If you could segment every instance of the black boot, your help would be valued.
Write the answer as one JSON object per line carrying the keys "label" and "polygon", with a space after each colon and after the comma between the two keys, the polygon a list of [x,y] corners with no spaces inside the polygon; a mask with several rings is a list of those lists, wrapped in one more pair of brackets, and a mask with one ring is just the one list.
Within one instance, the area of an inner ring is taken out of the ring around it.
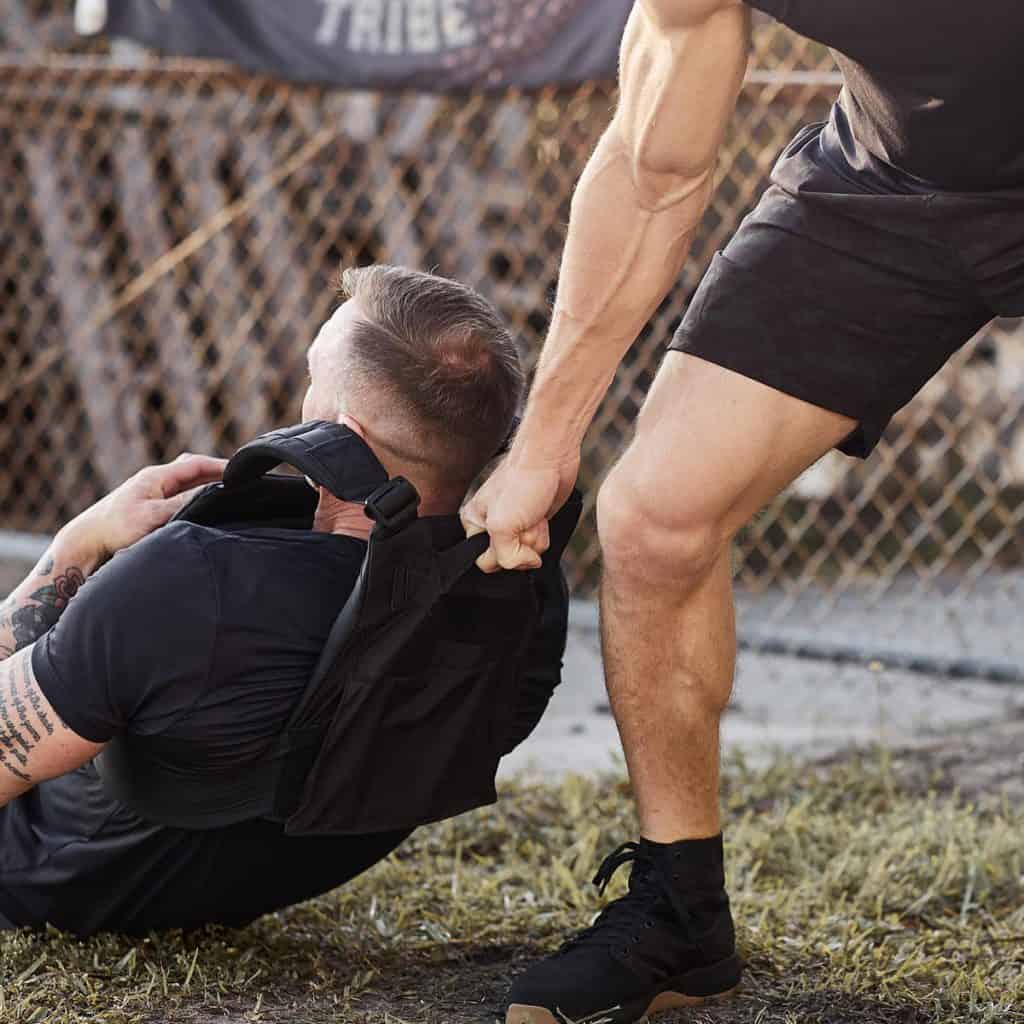
{"label": "black boot", "polygon": [[642,838],[639,843],[626,843],[605,859],[593,881],[602,893],[618,867],[633,861],[628,894],[606,906],[592,926],[568,940],[557,953],[528,969],[513,985],[505,1024],[632,1024],[649,1014],[675,1007],[700,1005],[728,995],[739,983],[743,964],[736,954],[734,929],[724,885],[721,836],[708,839],[657,845]]}

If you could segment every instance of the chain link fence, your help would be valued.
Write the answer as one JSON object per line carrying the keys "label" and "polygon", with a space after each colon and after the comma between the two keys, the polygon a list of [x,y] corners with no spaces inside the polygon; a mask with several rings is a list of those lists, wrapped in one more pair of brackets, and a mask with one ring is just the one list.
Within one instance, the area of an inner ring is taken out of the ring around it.
{"label": "chain link fence", "polygon": [[[73,42],[65,6],[4,0],[11,6],[0,51],[0,230],[0,332],[0,528],[48,533],[141,465],[189,450],[226,453],[262,430],[297,419],[304,386],[304,350],[333,306],[332,282],[340,265],[385,261],[433,269],[475,285],[502,309],[532,363],[548,322],[572,188],[615,103],[610,83],[541,92],[440,96],[346,93],[246,76],[224,66],[167,60]],[[816,642],[847,643],[854,633],[869,645],[999,659],[1016,658],[1013,622],[1022,554],[1019,526],[1024,510],[1024,439],[1017,428],[1024,391],[1019,325],[1003,322],[961,353],[892,425],[876,455],[863,465],[833,455],[815,467],[746,529],[738,544],[738,578],[745,635],[802,644],[813,621]],[[592,511],[598,484],[622,448],[669,338],[706,265],[759,196],[776,154],[801,124],[824,118],[839,85],[828,51],[760,20],[752,66],[721,160],[721,181],[685,273],[626,359],[587,439],[582,475],[589,506],[568,565],[575,593],[593,595],[601,562]],[[985,628],[949,627],[966,606],[979,609]]]}

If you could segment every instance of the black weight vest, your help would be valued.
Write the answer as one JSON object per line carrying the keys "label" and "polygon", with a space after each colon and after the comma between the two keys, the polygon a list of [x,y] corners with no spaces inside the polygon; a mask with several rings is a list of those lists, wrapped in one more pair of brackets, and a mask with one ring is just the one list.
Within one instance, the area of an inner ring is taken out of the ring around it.
{"label": "black weight vest", "polygon": [[[419,495],[401,476],[391,479],[364,441],[348,428],[333,423],[315,422],[269,433],[242,447],[228,463],[222,482],[204,489],[175,518],[220,528],[266,526],[311,529],[318,495],[302,478],[268,472],[284,462],[343,500],[361,502],[374,522],[359,579],[333,625],[317,665],[281,736],[260,760],[187,789],[164,766],[159,738],[122,736],[111,741],[94,761],[107,791],[145,819],[174,827],[209,829],[259,817],[280,821],[289,835],[359,834],[412,828],[495,802],[495,776],[507,727],[516,712],[521,669],[544,612],[567,600],[560,559],[582,511],[578,491],[551,521],[551,546],[540,570],[483,575],[473,564],[488,544],[485,534],[467,540],[457,516],[417,517]],[[558,664],[562,649],[549,653]]]}

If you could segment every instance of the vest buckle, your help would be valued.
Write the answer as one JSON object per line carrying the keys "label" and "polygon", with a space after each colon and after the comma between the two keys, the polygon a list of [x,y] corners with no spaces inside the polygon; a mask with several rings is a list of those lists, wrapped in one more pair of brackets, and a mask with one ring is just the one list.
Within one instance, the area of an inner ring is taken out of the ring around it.
{"label": "vest buckle", "polygon": [[402,529],[417,518],[420,497],[415,487],[405,477],[397,476],[387,481],[371,493],[364,503],[364,511],[366,515],[387,532],[394,532]]}

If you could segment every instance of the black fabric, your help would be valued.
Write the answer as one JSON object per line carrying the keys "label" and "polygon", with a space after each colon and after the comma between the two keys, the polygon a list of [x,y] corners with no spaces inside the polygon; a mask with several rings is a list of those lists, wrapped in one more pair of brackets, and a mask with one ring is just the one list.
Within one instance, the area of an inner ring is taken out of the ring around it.
{"label": "black fabric", "polygon": [[457,518],[418,520],[390,537],[374,537],[351,606],[335,627],[344,639],[335,655],[330,641],[323,660],[330,668],[311,687],[292,723],[299,729],[327,725],[325,737],[287,828],[293,833],[342,833],[393,828],[441,819],[496,800],[494,777],[500,757],[506,752],[509,727],[518,728],[522,717],[514,712],[520,697],[524,664],[538,651],[534,643],[544,598],[560,600],[564,591],[554,589],[554,578],[561,579],[560,556],[580,516],[581,500],[575,493],[551,522],[551,545],[538,572],[483,575],[472,564],[487,544],[482,538],[465,541]]}
{"label": "black fabric", "polygon": [[75,772],[43,784],[0,811],[0,913],[14,926],[40,926],[46,922],[84,936],[104,929],[140,935],[152,929],[197,927],[212,922],[241,927],[262,914],[305,900],[342,884],[388,855],[406,836],[402,833],[336,839],[284,837],[280,826],[259,819],[212,832],[175,829],[146,822],[109,796],[91,763]]}
{"label": "black fabric", "polygon": [[[284,462],[343,501],[362,502],[389,484],[387,472],[366,443],[347,426],[323,421],[312,421],[266,433],[238,449],[227,464],[221,483],[208,485],[174,516],[174,520],[209,526],[254,526],[311,529],[319,497],[303,478],[270,472]],[[405,483],[400,477],[390,484]]]}
{"label": "black fabric", "polygon": [[[116,557],[87,582],[53,630],[34,647],[33,664],[40,685],[64,721],[98,743],[114,738],[107,751],[137,744],[171,779],[172,788],[201,794],[227,775],[257,768],[274,747],[304,695],[333,624],[362,570],[367,547],[362,541],[311,531],[312,490],[298,478],[266,477],[256,481],[246,472],[233,479],[230,501],[219,487],[206,491],[189,508],[208,525],[174,522]],[[149,821],[113,794],[92,764],[62,778],[44,783],[0,810],[0,917],[17,926],[51,923],[83,935],[101,929],[133,931],[216,922],[237,925],[340,884],[386,855],[410,830],[399,828],[339,837],[285,835],[282,824],[260,818],[205,831]],[[516,706],[501,721],[500,749],[509,750],[534,727],[559,679],[565,640],[567,598],[560,572],[554,578],[531,574],[544,610],[516,687]],[[277,526],[254,528],[230,521],[248,503]]]}
{"label": "black fabric", "polygon": [[103,743],[124,732],[181,747],[180,772],[213,771],[258,756],[278,734],[305,686],[332,623],[357,578],[367,546],[362,541],[328,533],[267,528],[234,531],[173,522],[122,553],[88,579],[55,626],[33,648],[33,667],[41,687],[64,721],[84,738]]}
{"label": "black fabric", "polygon": [[522,668],[514,705],[504,721],[498,748],[503,755],[509,753],[527,738],[540,721],[561,678],[562,663],[568,629],[569,595],[567,582],[554,559],[549,559],[532,578],[539,614],[537,626],[532,635]]}
{"label": "black fabric", "polygon": [[769,13],[802,34],[832,47],[846,83],[840,103],[853,129],[844,142],[850,165],[858,169],[882,162],[937,189],[976,192],[1024,189],[1024,95],[1020,74],[1020,43],[1024,35],[1024,5],[1017,0],[991,0],[976,6],[957,0],[793,0],[748,0],[749,5]]}
{"label": "black fabric", "polygon": [[[236,452],[226,465],[222,482],[204,489],[175,516],[176,521],[233,527],[283,525],[302,531],[311,531],[316,504],[314,490],[302,479],[268,473],[282,463],[302,472],[313,484],[325,487],[340,500],[372,503],[375,517],[381,515],[377,505],[383,495],[395,514],[403,513],[415,519],[419,498],[414,488],[399,477],[390,482],[386,471],[364,440],[347,427],[333,422],[313,421],[265,433]],[[272,816],[279,779],[291,779],[306,770],[320,738],[314,732],[295,732],[286,728],[262,747],[258,756],[203,772],[181,771],[180,764],[202,763],[202,754],[176,736],[147,736],[127,732],[115,736],[94,762],[110,794],[150,821],[181,828],[215,828],[254,818]]]}
{"label": "black fabric", "polygon": [[[485,535],[466,540],[457,515],[417,519],[419,495],[401,476],[390,480],[364,440],[335,423],[314,422],[272,432],[244,446],[230,459],[222,483],[208,488],[178,514],[181,519],[220,524],[242,518],[249,506],[308,528],[299,518],[304,502],[288,515],[286,478],[262,475],[283,460],[344,500],[365,499],[365,511],[375,522],[359,577],[330,630],[308,684],[278,738],[255,759],[203,773],[182,773],[174,762],[190,763],[196,755],[175,739],[119,735],[95,760],[110,793],[148,820],[183,828],[217,828],[258,816],[286,821],[289,834],[358,834],[405,829],[455,815],[496,800],[495,774],[510,731],[521,736],[524,714],[540,713],[557,681],[565,635],[565,618],[541,617],[545,602],[568,606],[559,560],[580,516],[581,498],[576,492],[551,522],[551,543],[539,571],[485,576],[473,564],[488,544]],[[542,623],[546,630],[558,629],[557,646],[536,636]],[[536,674],[530,663],[539,655],[549,666]],[[532,698],[541,685],[549,686],[542,703]]]}
{"label": "black fabric", "polygon": [[[389,480],[387,473],[368,445],[348,427],[325,421],[313,421],[266,433],[239,449],[230,459],[223,476],[223,489],[233,491],[244,485],[258,480],[283,462],[298,470],[341,500],[355,502],[364,501]],[[178,517],[196,521],[193,514],[186,513]]]}
{"label": "black fabric", "polygon": [[212,485],[202,490],[175,516],[175,520],[223,528],[251,527],[257,524],[261,527],[295,529],[310,529],[318,502],[317,494],[304,479],[295,476],[271,473],[258,479],[241,481],[232,489],[232,501],[225,501],[220,485]]}
{"label": "black fabric", "polygon": [[32,652],[32,666],[43,690],[62,719],[74,732],[91,741],[104,744],[131,724],[136,735],[147,736],[171,732],[201,698],[210,674],[221,614],[220,573],[212,566],[205,545],[216,538],[197,529],[173,526],[157,532],[116,557],[87,580],[80,600],[72,601],[54,628],[37,641]]}
{"label": "black fabric", "polygon": [[717,255],[695,296],[671,347],[726,367],[800,399],[853,418],[860,425],[841,447],[849,454],[864,456],[873,448],[892,415],[910,399],[960,346],[993,317],[1024,315],[1024,193],[1014,197],[893,190],[893,177],[848,165],[833,138],[847,128],[839,110],[828,128],[820,124],[806,127],[785,150],[772,173],[772,185],[721,254]]}
{"label": "black fabric", "polygon": [[[234,532],[174,523],[120,554],[88,580],[52,631],[34,647],[33,666],[44,693],[69,726],[100,741],[118,733],[164,745],[172,768],[188,780],[257,758],[280,730],[308,680],[334,616],[360,570],[365,544],[356,540],[324,534],[268,529]],[[339,885],[395,848],[406,832],[339,839],[285,837],[282,826],[261,820],[203,833],[147,823],[105,790],[92,764],[59,779],[46,782],[0,810],[0,913],[18,926],[50,923],[81,934],[106,929],[136,932],[165,927],[185,927],[213,921],[236,925]]]}
{"label": "black fabric", "polygon": [[644,838],[640,842],[640,847],[654,860],[664,859],[669,865],[669,872],[677,886],[685,892],[724,890],[725,883],[724,870],[724,848],[723,837],[721,833],[711,837],[681,840],[671,843],[660,843]]}

